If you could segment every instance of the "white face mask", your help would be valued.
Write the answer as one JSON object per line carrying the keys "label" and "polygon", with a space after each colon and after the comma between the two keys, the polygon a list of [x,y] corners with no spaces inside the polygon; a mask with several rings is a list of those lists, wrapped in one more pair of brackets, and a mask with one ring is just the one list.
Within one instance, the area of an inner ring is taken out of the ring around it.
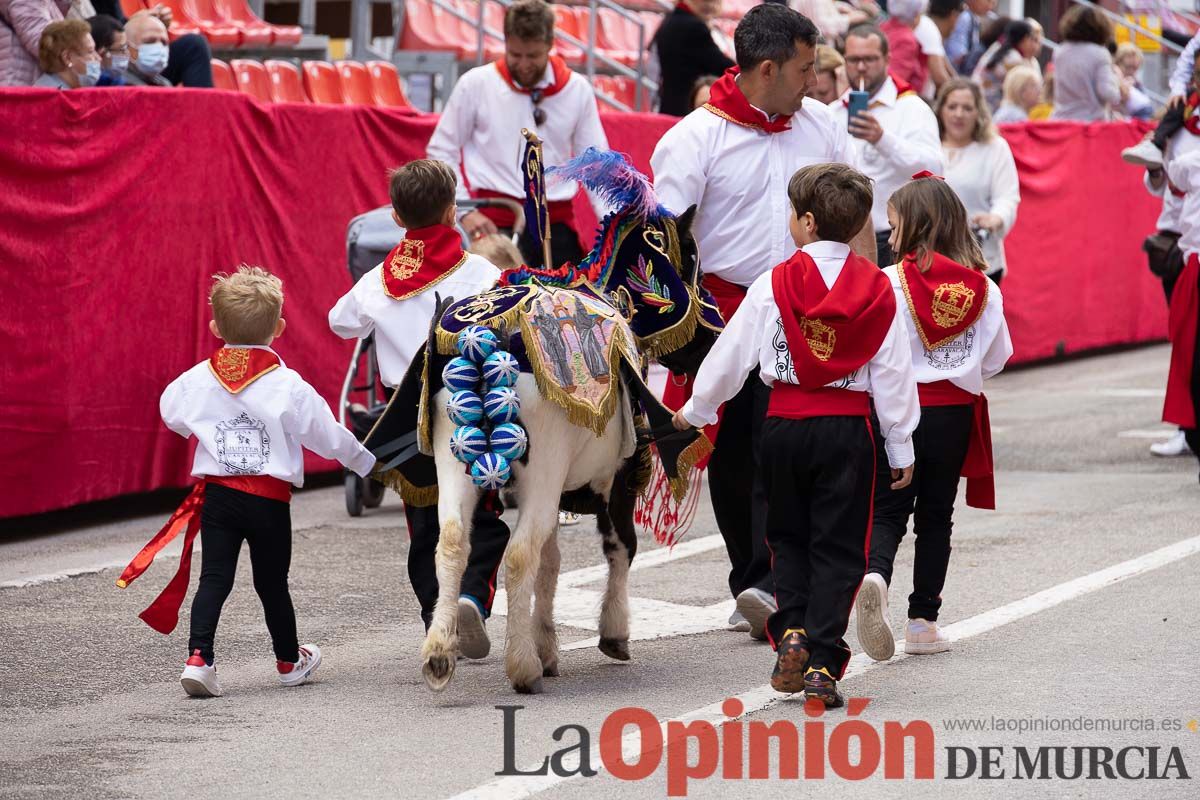
{"label": "white face mask", "polygon": [[88,61],[85,65],[85,73],[81,75],[77,74],[78,83],[82,87],[92,87],[96,85],[101,75],[101,65],[99,61]]}
{"label": "white face mask", "polygon": [[110,57],[111,65],[111,70],[115,73],[123,72],[129,67],[129,57],[126,55],[113,55]]}
{"label": "white face mask", "polygon": [[138,47],[137,66],[145,73],[152,76],[157,75],[167,67],[169,52],[167,46],[159,43],[147,43]]}

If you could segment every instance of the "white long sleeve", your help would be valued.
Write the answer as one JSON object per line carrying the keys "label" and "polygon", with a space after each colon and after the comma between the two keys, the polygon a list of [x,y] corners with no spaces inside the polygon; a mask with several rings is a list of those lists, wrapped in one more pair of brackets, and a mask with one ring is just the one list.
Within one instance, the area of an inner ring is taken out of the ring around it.
{"label": "white long sleeve", "polygon": [[[719,407],[740,392],[748,375],[760,359],[758,340],[765,325],[764,317],[771,306],[762,302],[748,303],[744,302],[726,325],[701,365],[694,382],[692,395],[682,409],[683,416],[690,423],[697,426],[709,425],[717,422]],[[759,279],[757,295],[762,293]],[[769,274],[765,278],[769,288]]]}
{"label": "white long sleeve", "polygon": [[909,350],[905,308],[898,306],[891,326],[878,352],[867,365],[867,376],[889,465],[897,470],[915,464],[912,435],[920,421],[920,405],[913,366]]}
{"label": "white long sleeve", "polygon": [[368,285],[360,279],[350,291],[340,298],[328,314],[328,322],[332,331],[340,337],[346,339],[366,338],[375,328],[374,321],[366,311],[363,295],[367,294]]}
{"label": "white long sleeve", "polygon": [[1177,60],[1170,77],[1169,86],[1171,95],[1187,96],[1197,53],[1200,52],[1200,31],[1187,44]]}
{"label": "white long sleeve", "polygon": [[295,433],[302,446],[322,457],[339,461],[352,471],[363,477],[368,476],[375,463],[375,457],[360,444],[351,431],[339,424],[327,404],[308,383],[301,382],[294,385],[292,391],[292,407],[285,418],[285,425]]}
{"label": "white long sleeve", "polygon": [[1020,200],[1020,192],[1018,172],[1010,148],[1004,140],[996,137],[1003,144],[1003,148],[997,148],[991,175],[992,183],[991,190],[992,198],[991,213],[998,215],[1004,221],[999,236],[1005,236],[1010,232],[1017,218],[1017,211]]}
{"label": "white long sleeve", "polygon": [[[456,200],[461,201],[471,198],[462,168],[462,152],[467,143],[474,128],[475,118],[478,106],[469,99],[468,93],[456,85],[444,107],[434,131],[427,145],[427,157],[448,164],[456,175]],[[460,215],[468,213],[470,209],[459,208]]]}

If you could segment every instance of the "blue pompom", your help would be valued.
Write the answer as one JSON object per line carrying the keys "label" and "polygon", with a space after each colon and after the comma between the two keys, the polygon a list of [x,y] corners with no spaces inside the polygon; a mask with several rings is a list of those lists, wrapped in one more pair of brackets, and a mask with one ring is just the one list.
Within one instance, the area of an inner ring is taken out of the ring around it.
{"label": "blue pompom", "polygon": [[454,456],[463,463],[470,464],[488,452],[488,443],[486,435],[479,427],[464,425],[456,428],[451,435],[450,447]]}
{"label": "blue pompom", "polygon": [[481,378],[479,367],[471,361],[462,357],[455,357],[447,363],[442,372],[443,384],[452,392],[467,390],[475,390]]}
{"label": "blue pompom", "polygon": [[511,468],[509,462],[505,457],[492,452],[487,452],[480,456],[472,465],[470,471],[472,479],[475,485],[486,490],[497,490],[503,487],[508,481],[511,475]]}
{"label": "blue pompom", "polygon": [[482,366],[482,372],[487,388],[501,388],[514,386],[520,373],[520,368],[516,358],[510,353],[506,351],[496,351],[486,358]]}
{"label": "blue pompom", "polygon": [[527,450],[528,442],[526,431],[519,425],[514,423],[504,423],[496,426],[489,436],[490,447],[493,452],[506,458],[511,462],[520,459]]}
{"label": "blue pompom", "polygon": [[468,390],[462,390],[454,393],[447,403],[446,410],[450,420],[457,426],[477,425],[483,419],[483,407],[482,400],[476,392]]}
{"label": "blue pompom", "polygon": [[512,422],[518,417],[520,410],[520,397],[513,388],[503,387],[489,390],[484,399],[484,409],[488,418],[495,423],[503,423]]}
{"label": "blue pompom", "polygon": [[460,332],[457,338],[457,346],[461,355],[477,364],[484,362],[497,348],[499,344],[497,337],[490,329],[479,325],[471,325]]}

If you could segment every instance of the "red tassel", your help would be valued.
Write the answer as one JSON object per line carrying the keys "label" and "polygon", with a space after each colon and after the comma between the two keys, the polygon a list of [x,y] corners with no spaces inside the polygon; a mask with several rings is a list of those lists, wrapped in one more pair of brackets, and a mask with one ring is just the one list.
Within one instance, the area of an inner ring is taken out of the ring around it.
{"label": "red tassel", "polygon": [[701,470],[694,466],[688,475],[689,490],[682,501],[676,501],[670,487],[670,482],[663,468],[656,449],[653,470],[648,490],[639,497],[635,506],[635,523],[652,533],[657,543],[671,547],[678,543],[690,528],[696,513],[700,492],[698,486]]}

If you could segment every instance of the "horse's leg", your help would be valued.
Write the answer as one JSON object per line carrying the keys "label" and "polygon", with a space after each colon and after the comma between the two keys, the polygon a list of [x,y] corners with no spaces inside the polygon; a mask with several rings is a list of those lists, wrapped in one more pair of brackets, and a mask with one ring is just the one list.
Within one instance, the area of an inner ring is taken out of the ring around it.
{"label": "horse's leg", "polygon": [[627,471],[631,462],[627,462],[617,474],[610,495],[610,501],[597,516],[598,525],[602,538],[602,547],[609,567],[606,586],[599,619],[599,649],[606,655],[617,660],[626,661],[630,659],[629,644],[629,630],[628,575],[637,547],[637,540],[633,514],[636,497],[629,487]]}
{"label": "horse's leg", "polygon": [[507,601],[506,672],[514,689],[520,693],[539,693],[543,691],[543,668],[534,634],[531,607],[534,585],[538,577],[542,552],[547,540],[554,535],[557,524],[557,511],[561,482],[542,479],[533,469],[527,469],[522,477],[528,488],[520,493],[521,511],[516,530],[510,540],[505,559]]}
{"label": "horse's leg", "polygon": [[534,596],[534,615],[533,626],[537,649],[542,666],[542,675],[548,677],[556,677],[559,673],[559,645],[553,615],[554,601],[561,561],[556,531],[546,538],[542,549]]}

